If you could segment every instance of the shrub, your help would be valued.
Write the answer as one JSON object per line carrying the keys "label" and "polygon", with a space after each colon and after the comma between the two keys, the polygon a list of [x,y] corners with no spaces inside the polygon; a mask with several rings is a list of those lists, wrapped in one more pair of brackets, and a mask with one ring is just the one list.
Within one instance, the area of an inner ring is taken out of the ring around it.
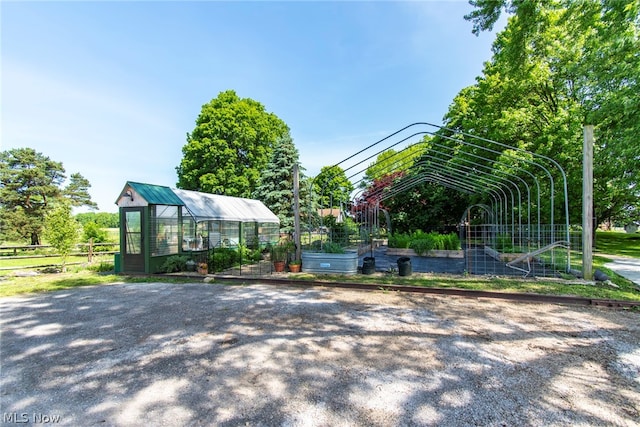
{"label": "shrub", "polygon": [[106,231],[98,226],[95,222],[86,222],[83,228],[83,241],[87,242],[93,238],[93,243],[102,243],[107,242],[108,235]]}
{"label": "shrub", "polygon": [[411,242],[411,236],[407,234],[400,233],[396,234],[392,234],[389,238],[388,246],[392,248],[401,248],[408,249]]}
{"label": "shrub", "polygon": [[443,235],[444,244],[445,246],[445,250],[457,250],[461,249],[461,246],[459,236],[455,233],[451,233],[447,235]]}
{"label": "shrub", "polygon": [[167,258],[160,268],[159,271],[169,273],[175,272],[186,271],[186,264],[189,259],[187,256],[175,255]]}
{"label": "shrub", "polygon": [[422,239],[417,239],[410,241],[409,248],[414,250],[417,255],[421,256],[425,254],[430,250],[434,249],[434,245],[435,241],[433,238],[420,238]]}
{"label": "shrub", "polygon": [[233,249],[229,248],[216,248],[211,254],[209,259],[210,269],[215,272],[219,272],[232,267],[238,263],[240,258],[239,256],[239,252]]}

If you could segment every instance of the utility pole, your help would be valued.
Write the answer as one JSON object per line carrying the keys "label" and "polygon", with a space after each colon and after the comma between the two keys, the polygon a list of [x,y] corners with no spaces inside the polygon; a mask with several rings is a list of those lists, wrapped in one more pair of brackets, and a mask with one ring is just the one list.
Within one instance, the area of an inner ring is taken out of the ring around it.
{"label": "utility pole", "polygon": [[295,163],[293,171],[293,184],[294,204],[293,208],[294,212],[294,230],[295,254],[296,260],[301,260],[301,247],[300,224],[300,219],[299,196],[299,167],[297,163]]}
{"label": "utility pole", "polygon": [[592,261],[594,224],[592,219],[593,213],[593,150],[594,140],[593,125],[585,125],[583,132],[584,136],[583,153],[583,224],[582,247],[583,255],[582,259],[583,273],[583,279],[588,280],[593,280]]}

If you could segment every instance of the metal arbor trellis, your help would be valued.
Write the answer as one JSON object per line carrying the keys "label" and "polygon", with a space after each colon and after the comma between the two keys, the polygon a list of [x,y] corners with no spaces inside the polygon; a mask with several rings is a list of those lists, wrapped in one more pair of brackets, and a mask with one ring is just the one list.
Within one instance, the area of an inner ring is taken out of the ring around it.
{"label": "metal arbor trellis", "polygon": [[[565,172],[557,162],[549,157],[478,136],[425,122],[415,122],[377,141],[334,165],[342,167],[343,172],[351,171],[375,158],[381,153],[413,139],[430,135],[437,137],[425,143],[426,147],[415,162],[410,150],[418,144],[424,143],[423,139],[410,143],[404,148],[386,159],[395,161],[395,170],[406,170],[411,163],[412,174],[397,180],[390,187],[367,192],[363,187],[352,196],[352,203],[362,221],[360,225],[371,230],[380,228],[379,220],[381,211],[386,215],[388,229],[390,225],[388,213],[381,208],[381,202],[425,182],[432,182],[460,192],[481,197],[486,203],[475,204],[466,209],[465,215],[473,208],[479,208],[486,213],[497,233],[512,230],[511,239],[513,243],[526,241],[529,248],[538,255],[546,250],[561,246],[567,249],[566,270],[571,268],[567,178]],[[541,200],[543,194],[538,176],[533,173],[537,169],[549,180],[549,239],[542,235]],[[557,225],[555,219],[556,182],[552,172],[555,168],[562,181],[562,199],[564,210],[564,228]],[[385,142],[392,142],[382,149],[362,158],[357,158]],[[366,171],[367,165],[362,169],[351,173],[348,179],[354,179]],[[404,137],[404,132],[419,126],[420,130]],[[457,144],[453,146],[441,144],[437,138]],[[535,223],[532,219],[532,204],[536,204]],[[556,231],[561,231],[564,238],[557,238]],[[522,259],[529,262],[529,256]],[[391,138],[399,138],[395,142]]]}

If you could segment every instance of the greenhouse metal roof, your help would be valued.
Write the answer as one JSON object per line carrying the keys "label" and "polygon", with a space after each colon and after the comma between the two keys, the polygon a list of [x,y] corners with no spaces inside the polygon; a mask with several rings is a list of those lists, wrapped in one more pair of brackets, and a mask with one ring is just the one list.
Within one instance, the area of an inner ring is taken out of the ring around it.
{"label": "greenhouse metal roof", "polygon": [[119,199],[126,195],[127,191],[131,188],[146,201],[147,204],[166,205],[175,205],[182,206],[184,204],[170,188],[165,186],[128,181],[120,195]]}
{"label": "greenhouse metal roof", "polygon": [[[196,222],[211,220],[218,220],[248,222],[257,222],[276,223],[280,222],[277,216],[259,200],[212,194],[188,190],[174,189],[164,186],[134,182],[127,182],[116,203],[120,206],[142,206],[150,204],[161,205],[184,206],[189,212]],[[137,200],[134,202],[129,189],[133,189],[144,201]],[[131,196],[131,202],[126,198]]]}

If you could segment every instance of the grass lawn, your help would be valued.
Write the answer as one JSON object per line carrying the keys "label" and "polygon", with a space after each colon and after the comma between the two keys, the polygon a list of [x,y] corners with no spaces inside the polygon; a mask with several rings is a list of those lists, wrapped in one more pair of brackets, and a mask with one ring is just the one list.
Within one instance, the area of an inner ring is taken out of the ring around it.
{"label": "grass lawn", "polygon": [[70,268],[67,273],[44,274],[26,277],[0,277],[0,297],[23,294],[54,291],[84,286],[101,285],[121,283],[162,282],[181,283],[188,282],[189,279],[157,277],[150,278],[146,277],[132,277],[106,273],[100,273],[84,268]]}
{"label": "grass lawn", "polygon": [[612,255],[640,258],[640,233],[636,233],[630,234],[618,232],[597,232],[596,237],[595,254],[606,257],[607,254]]}
{"label": "grass lawn", "polygon": [[[619,288],[599,285],[591,285],[559,279],[547,279],[493,278],[468,276],[426,275],[418,274],[408,277],[401,277],[383,274],[350,276],[336,275],[336,276],[301,274],[294,278],[301,280],[314,280],[319,279],[332,281],[369,283],[378,284],[383,290],[385,285],[403,285],[513,292],[562,295],[574,295],[592,298],[640,301],[640,293],[631,282],[606,269],[603,265],[611,260],[607,255],[640,257],[640,233],[632,234],[609,232],[598,232],[596,238],[596,250],[594,258],[594,269],[600,269],[609,275]],[[86,257],[75,260],[85,265],[69,266],[67,273],[47,274],[25,277],[16,277],[13,271],[0,271],[0,297],[26,293],[53,291],[81,286],[128,282],[142,282],[155,281],[184,282],[190,279],[167,279],[160,276],[150,277],[133,277],[97,272],[108,268],[113,262],[113,255],[105,255],[90,266],[86,266]],[[0,258],[0,267],[34,265],[34,261],[49,264],[59,263],[60,259],[52,258],[13,260]]]}
{"label": "grass lawn", "polygon": [[[24,258],[0,257],[0,276],[15,272],[11,268],[19,269],[28,267],[37,268],[48,266],[60,266],[62,261],[61,257]],[[93,262],[108,262],[113,263],[114,258],[114,254],[100,254],[98,251],[93,257]],[[69,265],[80,263],[87,263],[87,256],[69,256],[66,261],[68,266]]]}

